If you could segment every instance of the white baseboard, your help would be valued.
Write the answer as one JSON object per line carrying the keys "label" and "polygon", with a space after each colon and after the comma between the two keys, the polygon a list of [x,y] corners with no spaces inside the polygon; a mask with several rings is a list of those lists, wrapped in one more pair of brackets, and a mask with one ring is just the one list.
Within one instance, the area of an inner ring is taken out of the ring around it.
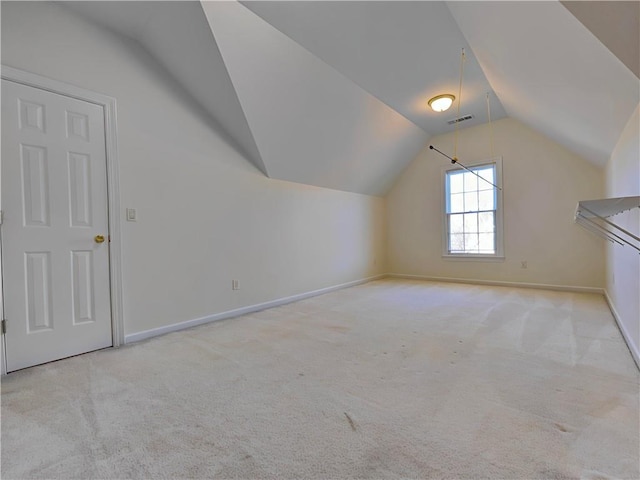
{"label": "white baseboard", "polygon": [[387,277],[421,280],[455,283],[511,287],[522,288],[526,288],[583,293],[589,293],[604,294],[605,290],[602,288],[592,287],[574,286],[556,285],[532,283],[487,280],[454,278],[448,277],[440,277],[417,275],[390,273]]}
{"label": "white baseboard", "polygon": [[338,290],[362,284],[386,277],[386,274],[382,274],[337,285],[295,295],[232,310],[172,324],[165,326],[131,334],[125,335],[124,343],[127,344],[143,340],[168,333],[186,329],[200,325],[251,313],[283,305]]}
{"label": "white baseboard", "polygon": [[607,290],[605,288],[604,295],[609,307],[618,327],[633,358],[639,370],[640,370],[640,353],[639,346],[634,344],[633,340],[630,335],[628,331],[621,320],[621,318],[615,307],[615,306]]}

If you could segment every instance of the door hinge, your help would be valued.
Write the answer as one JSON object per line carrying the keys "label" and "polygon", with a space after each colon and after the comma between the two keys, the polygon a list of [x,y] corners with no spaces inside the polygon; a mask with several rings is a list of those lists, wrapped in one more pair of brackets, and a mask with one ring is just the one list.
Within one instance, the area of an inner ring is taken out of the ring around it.
{"label": "door hinge", "polygon": [[0,225],[2,225],[3,221],[3,212],[4,211],[0,210]]}
{"label": "door hinge", "polygon": [[1,324],[0,329],[2,334],[6,334],[7,328],[7,320],[5,319],[4,318],[1,322]]}

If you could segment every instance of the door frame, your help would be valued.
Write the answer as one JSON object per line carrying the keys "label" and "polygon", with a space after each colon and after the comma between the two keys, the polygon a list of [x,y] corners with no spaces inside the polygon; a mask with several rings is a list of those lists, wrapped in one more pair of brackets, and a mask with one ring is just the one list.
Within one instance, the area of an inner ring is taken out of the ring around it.
{"label": "door frame", "polygon": [[[2,64],[0,74],[2,79],[69,97],[101,106],[104,114],[107,178],[107,196],[109,235],[109,262],[112,338],[113,347],[118,347],[124,343],[124,333],[122,291],[122,269],[119,179],[119,170],[117,150],[116,105],[115,98],[104,95],[40,75],[18,69]],[[0,375],[6,375],[6,336],[2,335],[0,343]],[[4,319],[4,305],[2,304],[0,310]],[[2,286],[2,276],[0,267],[0,289]]]}

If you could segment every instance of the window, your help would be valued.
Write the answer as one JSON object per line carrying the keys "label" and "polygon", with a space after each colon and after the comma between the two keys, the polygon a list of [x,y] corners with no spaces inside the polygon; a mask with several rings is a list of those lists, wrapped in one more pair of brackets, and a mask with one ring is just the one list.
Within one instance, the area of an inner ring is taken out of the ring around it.
{"label": "window", "polygon": [[445,172],[445,242],[444,256],[484,257],[502,257],[501,211],[500,207],[501,199],[500,191],[491,184],[499,184],[500,173],[499,162],[494,162],[479,165],[469,166],[469,171],[456,167]]}

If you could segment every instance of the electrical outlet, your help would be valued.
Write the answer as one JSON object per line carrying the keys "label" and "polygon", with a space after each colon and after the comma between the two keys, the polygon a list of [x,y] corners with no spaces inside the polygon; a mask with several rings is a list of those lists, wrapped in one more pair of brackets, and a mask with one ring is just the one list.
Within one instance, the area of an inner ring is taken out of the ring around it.
{"label": "electrical outlet", "polygon": [[528,267],[528,262],[526,261],[521,261],[521,268],[523,269],[527,269]]}
{"label": "electrical outlet", "polygon": [[232,290],[238,290],[240,289],[240,285],[239,280],[232,280]]}

